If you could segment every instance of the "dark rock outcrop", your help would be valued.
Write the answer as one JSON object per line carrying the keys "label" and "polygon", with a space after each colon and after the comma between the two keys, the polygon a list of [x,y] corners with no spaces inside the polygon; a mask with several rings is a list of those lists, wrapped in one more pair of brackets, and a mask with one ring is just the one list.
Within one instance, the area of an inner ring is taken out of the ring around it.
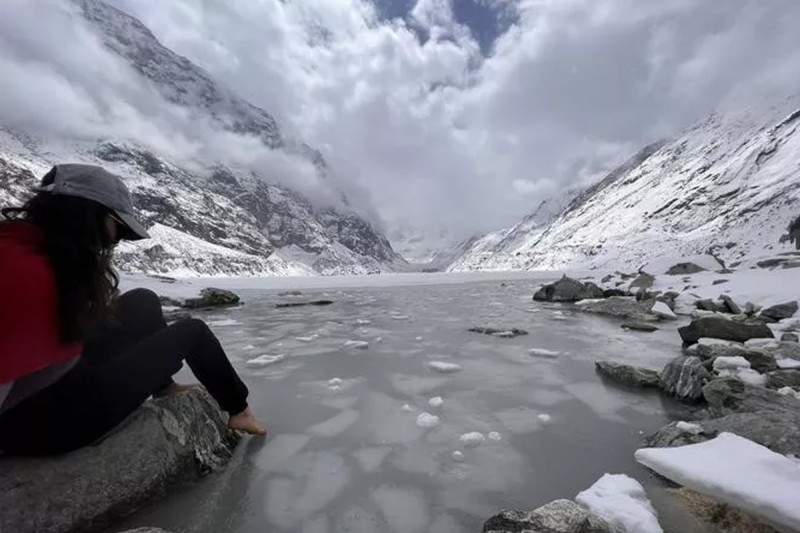
{"label": "dark rock outcrop", "polygon": [[624,329],[645,332],[656,332],[659,328],[653,324],[636,322],[627,322],[620,326]]}
{"label": "dark rock outcrop", "polygon": [[765,324],[758,322],[742,322],[734,321],[721,317],[709,316],[695,319],[687,326],[683,327],[678,330],[684,342],[689,344],[696,343],[699,339],[704,337],[743,342],[756,338],[774,338],[774,334]]}
{"label": "dark rock outcrop", "polygon": [[532,511],[527,512],[519,511],[503,511],[486,521],[482,529],[483,533],[624,533],[594,513],[570,500],[557,500]]}
{"label": "dark rock outcrop", "polygon": [[101,442],[64,455],[41,458],[0,458],[0,531],[18,533],[62,533],[93,530],[103,527],[147,502],[162,495],[174,484],[194,479],[224,465],[230,458],[237,438],[227,427],[225,418],[212,398],[201,388],[186,393],[147,402]]}
{"label": "dark rock outcrop", "polygon": [[580,311],[610,316],[638,322],[654,322],[659,320],[659,317],[651,312],[653,301],[638,301],[632,297],[611,297],[607,299],[582,303],[577,307]]}
{"label": "dark rock outcrop", "polygon": [[291,302],[279,303],[274,306],[277,308],[290,308],[294,307],[315,306],[326,306],[334,304],[335,302],[331,300],[314,300],[316,301],[302,302]]}
{"label": "dark rock outcrop", "polygon": [[703,387],[712,377],[699,357],[677,357],[668,363],[659,374],[660,386],[667,393],[685,401],[697,401],[703,396]]}
{"label": "dark rock outcrop", "polygon": [[789,342],[800,343],[800,338],[797,333],[788,332],[783,334],[781,337],[781,341],[784,342]]}
{"label": "dark rock outcrop", "polygon": [[564,276],[559,281],[543,286],[534,294],[533,299],[537,301],[566,302],[576,302],[581,300],[603,298],[603,290],[592,282],[583,282]]}
{"label": "dark rock outcrop", "polygon": [[720,298],[724,304],[728,313],[735,314],[742,314],[742,309],[730,296],[726,295],[722,295]]}
{"label": "dark rock outcrop", "polygon": [[236,306],[240,303],[240,297],[234,293],[228,290],[213,288],[204,288],[200,293],[199,297],[185,299],[181,304],[181,307],[189,309],[201,309]]}
{"label": "dark rock outcrop", "polygon": [[679,263],[671,267],[666,273],[668,275],[684,275],[693,274],[707,270],[700,266],[690,262],[685,262],[683,263]]}
{"label": "dark rock outcrop", "polygon": [[660,383],[658,372],[654,370],[611,361],[596,361],[595,366],[598,373],[626,386],[633,387],[658,388]]}
{"label": "dark rock outcrop", "polygon": [[789,302],[772,306],[761,311],[761,315],[776,320],[780,320],[793,317],[798,312],[798,304],[797,300],[792,302]]}

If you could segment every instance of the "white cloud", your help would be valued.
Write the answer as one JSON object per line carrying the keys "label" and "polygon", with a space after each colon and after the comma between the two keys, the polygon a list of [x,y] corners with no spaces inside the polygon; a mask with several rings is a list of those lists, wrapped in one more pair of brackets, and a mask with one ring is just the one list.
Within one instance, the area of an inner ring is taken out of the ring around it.
{"label": "white cloud", "polygon": [[[376,6],[365,0],[249,1],[206,2],[201,0],[110,0],[140,18],[168,46],[196,62],[251,101],[269,111],[288,129],[322,151],[339,176],[355,189],[366,190],[385,220],[406,219],[428,226],[444,225],[464,232],[506,225],[533,209],[544,194],[591,180],[653,140],[676,132],[728,101],[740,104],[796,89],[800,74],[800,4],[794,0],[724,0],[480,0],[512,14],[514,20],[485,56],[465,25],[458,23],[456,6],[449,0],[417,0],[406,21],[382,19]],[[83,84],[73,85],[75,94],[65,91],[64,102],[82,99]]]}

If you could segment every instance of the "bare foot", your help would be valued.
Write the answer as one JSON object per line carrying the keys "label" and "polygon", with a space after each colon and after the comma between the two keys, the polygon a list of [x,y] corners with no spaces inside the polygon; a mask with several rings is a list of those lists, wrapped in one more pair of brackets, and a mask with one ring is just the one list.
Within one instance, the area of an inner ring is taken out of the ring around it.
{"label": "bare foot", "polygon": [[173,382],[162,390],[157,392],[153,396],[157,398],[161,398],[178,394],[194,389],[199,385],[181,384]]}
{"label": "bare foot", "polygon": [[228,424],[229,428],[236,430],[240,430],[253,435],[267,435],[267,428],[259,421],[249,407],[243,411],[230,417]]}

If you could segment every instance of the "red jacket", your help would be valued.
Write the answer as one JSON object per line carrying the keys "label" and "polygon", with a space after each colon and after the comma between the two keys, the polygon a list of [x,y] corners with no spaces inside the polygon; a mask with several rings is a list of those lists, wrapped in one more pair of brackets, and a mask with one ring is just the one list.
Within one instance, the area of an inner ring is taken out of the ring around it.
{"label": "red jacket", "polygon": [[83,344],[65,344],[60,340],[57,304],[58,296],[55,278],[46,257],[39,252],[43,237],[38,228],[26,222],[1,222],[0,227],[0,325],[0,385],[80,354]]}

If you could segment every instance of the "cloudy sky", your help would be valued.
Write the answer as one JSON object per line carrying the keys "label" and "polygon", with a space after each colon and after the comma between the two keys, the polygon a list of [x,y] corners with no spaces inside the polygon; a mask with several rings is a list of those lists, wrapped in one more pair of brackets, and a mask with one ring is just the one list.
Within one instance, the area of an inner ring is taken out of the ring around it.
{"label": "cloudy sky", "polygon": [[[533,209],[539,201],[566,188],[591,181],[647,143],[676,133],[722,105],[736,107],[800,91],[800,3],[796,0],[142,0],[108,0],[112,4],[140,18],[164,44],[195,62],[251,101],[272,113],[288,129],[322,151],[341,179],[365,191],[383,218],[390,223],[405,221],[429,228],[447,227],[460,234],[506,226]],[[42,26],[40,35],[56,31]]]}

